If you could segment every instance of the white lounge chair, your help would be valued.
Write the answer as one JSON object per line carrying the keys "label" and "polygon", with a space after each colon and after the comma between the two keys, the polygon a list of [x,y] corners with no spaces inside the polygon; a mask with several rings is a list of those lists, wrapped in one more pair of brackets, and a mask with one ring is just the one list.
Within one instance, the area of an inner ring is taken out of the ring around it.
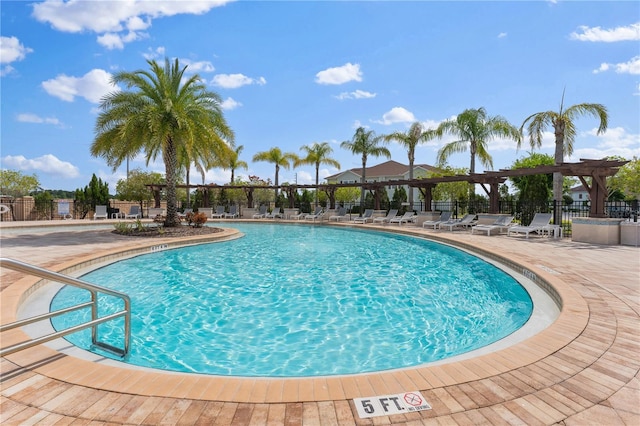
{"label": "white lounge chair", "polygon": [[141,219],[141,214],[140,207],[136,205],[132,205],[129,211],[130,212],[125,215],[125,219]]}
{"label": "white lounge chair", "polygon": [[238,212],[238,208],[236,205],[232,205],[229,209],[229,212],[224,215],[225,218],[235,218],[239,216]]}
{"label": "white lounge chair", "polygon": [[211,218],[223,218],[225,215],[225,207],[223,206],[216,206],[216,208],[215,212],[211,214]]}
{"label": "white lounge chair", "polygon": [[389,223],[398,223],[398,225],[402,225],[402,223],[407,223],[412,222],[414,221],[416,216],[413,211],[409,212],[405,212],[403,216],[398,216],[390,220],[389,219]]}
{"label": "white lounge chair", "polygon": [[343,219],[347,218],[346,212],[346,208],[344,207],[340,207],[337,212],[338,213],[329,217],[329,221],[334,220],[339,221]]}
{"label": "white lounge chair", "polygon": [[107,219],[108,218],[107,207],[106,205],[97,205],[96,208],[93,219],[95,220],[99,218]]}
{"label": "white lounge chair", "polygon": [[533,218],[531,223],[527,226],[518,225],[514,226],[508,228],[507,233],[508,237],[512,234],[525,234],[527,239],[530,233],[535,232],[542,235],[548,227],[553,216],[553,213],[536,213]]}
{"label": "white lounge chair", "polygon": [[189,213],[193,213],[193,209],[189,208],[185,208],[183,213],[178,212],[178,216],[181,218],[185,218]]}
{"label": "white lounge chair", "polygon": [[283,216],[280,212],[280,207],[274,207],[274,208],[271,213],[266,214],[265,217],[266,218],[274,219],[278,218],[282,218]]}
{"label": "white lounge chair", "polygon": [[297,214],[291,214],[289,217],[289,219],[298,220],[305,218],[310,213],[301,211]]}
{"label": "white lounge chair", "polygon": [[264,218],[266,215],[267,211],[267,206],[265,205],[261,205],[259,208],[258,212],[253,215],[252,217],[253,219]]}
{"label": "white lounge chair", "polygon": [[514,216],[504,215],[497,218],[493,224],[478,224],[471,227],[471,232],[473,235],[475,231],[482,232],[486,231],[488,236],[490,236],[492,231],[497,229],[500,234],[503,230],[507,230],[511,225]]}
{"label": "white lounge chair", "polygon": [[393,219],[397,216],[398,210],[399,209],[390,209],[386,217],[377,217],[373,219],[373,223],[387,223],[392,219]]}
{"label": "white lounge chair", "polygon": [[450,211],[446,211],[441,213],[438,219],[425,221],[424,221],[422,225],[423,227],[424,228],[430,227],[436,230],[440,223],[445,223],[450,221],[451,219],[452,212]]}
{"label": "white lounge chair", "polygon": [[305,216],[305,220],[310,220],[314,221],[321,218],[323,214],[323,208],[321,207],[316,207],[315,212],[312,214],[308,214]]}
{"label": "white lounge chair", "polygon": [[355,223],[367,223],[367,221],[373,221],[373,209],[366,209],[363,214],[364,215],[354,218],[353,221]]}
{"label": "white lounge chair", "polygon": [[449,231],[453,231],[455,227],[456,228],[464,227],[468,227],[472,226],[474,221],[476,217],[476,214],[466,214],[461,220],[439,224],[438,229],[449,228]]}

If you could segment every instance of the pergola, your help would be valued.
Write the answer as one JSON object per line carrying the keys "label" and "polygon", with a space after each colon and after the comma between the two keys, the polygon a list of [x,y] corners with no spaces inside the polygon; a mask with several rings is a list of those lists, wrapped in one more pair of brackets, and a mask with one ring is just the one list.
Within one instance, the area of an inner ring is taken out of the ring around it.
{"label": "pergola", "polygon": [[[499,213],[499,185],[505,182],[509,177],[545,174],[559,172],[564,176],[576,176],[588,191],[591,198],[590,217],[605,217],[605,204],[608,194],[606,182],[606,178],[614,175],[618,172],[619,168],[629,161],[615,160],[595,160],[581,159],[576,163],[563,163],[559,165],[539,166],[532,168],[512,169],[506,169],[466,175],[458,175],[406,180],[397,180],[360,183],[350,183],[307,185],[290,185],[268,186],[246,185],[177,185],[176,188],[195,189],[203,192],[203,199],[205,207],[209,207],[209,191],[216,189],[242,189],[246,194],[249,207],[253,207],[253,191],[257,189],[278,189],[286,192],[290,203],[289,207],[293,207],[295,193],[300,189],[313,189],[325,191],[329,198],[330,208],[335,208],[335,190],[342,187],[361,187],[372,192],[374,197],[374,208],[380,209],[382,191],[388,186],[406,186],[418,188],[424,196],[426,209],[431,210],[433,188],[439,183],[450,182],[466,182],[480,185],[486,193],[489,199],[489,213]],[[146,184],[153,192],[156,207],[160,207],[160,191],[165,188],[167,184]]]}

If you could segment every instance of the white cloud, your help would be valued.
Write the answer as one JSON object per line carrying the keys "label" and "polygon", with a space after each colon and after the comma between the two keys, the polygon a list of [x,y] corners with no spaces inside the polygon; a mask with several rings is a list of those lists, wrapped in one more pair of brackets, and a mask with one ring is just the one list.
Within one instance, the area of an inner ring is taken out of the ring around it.
{"label": "white cloud", "polygon": [[223,110],[232,110],[239,107],[243,105],[243,104],[237,101],[230,97],[229,97],[222,102],[221,106]]}
{"label": "white cloud", "polygon": [[639,96],[640,94],[640,84],[638,84],[637,87],[637,91],[632,94],[635,96]]}
{"label": "white cloud", "polygon": [[192,61],[184,58],[179,60],[181,66],[187,66],[186,72],[195,74],[198,73],[207,73],[214,72],[215,68],[211,62],[207,61]]}
{"label": "white cloud", "polygon": [[373,121],[380,124],[389,125],[395,123],[407,123],[416,121],[415,116],[409,111],[404,108],[400,107],[394,107],[389,111],[383,114],[382,120],[375,120]]}
{"label": "white cloud", "polygon": [[640,56],[636,56],[627,62],[615,64],[602,63],[599,68],[593,71],[594,74],[605,72],[613,68],[617,74],[631,74],[635,75],[640,74]]}
{"label": "white cloud", "polygon": [[111,74],[101,69],[94,69],[81,77],[77,77],[67,76],[63,74],[58,76],[54,79],[43,81],[42,86],[47,93],[68,102],[73,102],[76,97],[81,97],[93,103],[99,103],[101,98],[105,95],[111,92],[120,90],[117,86],[110,84]]}
{"label": "white cloud", "polygon": [[18,122],[32,123],[41,124],[50,124],[59,126],[63,124],[56,118],[49,117],[43,118],[35,114],[27,113],[21,113],[23,114],[18,114],[17,119]]}
{"label": "white cloud", "polygon": [[44,173],[53,176],[63,178],[75,178],[79,176],[79,169],[71,163],[59,160],[58,158],[51,154],[47,154],[33,159],[28,159],[21,155],[15,156],[7,156],[2,158],[3,166],[23,171],[35,171]]}
{"label": "white cloud", "polygon": [[124,44],[147,36],[140,31],[148,29],[152,24],[152,19],[182,14],[203,14],[215,7],[225,5],[229,0],[170,1],[155,1],[137,0],[109,2],[105,1],[75,1],[46,0],[33,5],[33,15],[38,21],[50,24],[54,29],[64,32],[77,33],[90,31],[100,35],[97,39],[99,43],[110,49],[116,48],[121,49]]}
{"label": "white cloud", "polygon": [[[597,127],[581,134],[581,141],[576,140],[574,147],[574,153],[568,161],[579,161],[579,159],[600,159],[609,156],[620,156],[624,158],[630,159],[636,156],[640,156],[640,134],[631,134],[621,127],[608,128],[604,134],[597,135]],[[595,146],[581,148],[579,144],[585,145],[585,141],[590,141],[595,139]]]}
{"label": "white cloud", "polygon": [[255,84],[262,85],[266,84],[266,79],[263,77],[256,79],[248,77],[242,74],[219,74],[214,76],[210,83],[216,86],[228,89],[232,89],[242,87],[242,86]]}
{"label": "white cloud", "polygon": [[608,42],[631,41],[640,40],[640,22],[623,27],[617,27],[613,29],[603,29],[600,27],[591,28],[587,26],[579,26],[579,32],[574,32],[570,34],[570,39],[574,40],[594,42]]}
{"label": "white cloud", "polygon": [[156,59],[156,58],[165,56],[165,47],[162,46],[155,49],[148,48],[147,52],[142,55],[145,59],[150,60]]}
{"label": "white cloud", "polygon": [[353,81],[362,82],[362,74],[359,64],[354,64],[348,63],[340,67],[335,67],[324,70],[317,73],[315,82],[319,84],[332,85],[338,85]]}
{"label": "white cloud", "polygon": [[8,37],[0,36],[0,64],[6,64],[25,59],[26,55],[34,51],[33,49],[25,47],[16,37]]}
{"label": "white cloud", "polygon": [[336,98],[341,100],[348,99],[361,99],[372,98],[376,97],[377,94],[361,90],[356,90],[352,92],[343,92],[336,96],[335,95]]}
{"label": "white cloud", "polygon": [[506,32],[503,32],[499,33],[497,37],[500,38],[504,38],[508,35],[507,34]]}

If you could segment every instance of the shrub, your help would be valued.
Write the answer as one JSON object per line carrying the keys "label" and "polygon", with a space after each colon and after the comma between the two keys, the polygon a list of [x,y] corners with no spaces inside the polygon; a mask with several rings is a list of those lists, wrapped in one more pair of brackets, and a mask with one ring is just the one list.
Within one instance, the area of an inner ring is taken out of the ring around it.
{"label": "shrub", "polygon": [[189,225],[197,228],[202,227],[203,224],[207,222],[207,217],[205,213],[197,212],[191,212],[186,215],[186,219]]}

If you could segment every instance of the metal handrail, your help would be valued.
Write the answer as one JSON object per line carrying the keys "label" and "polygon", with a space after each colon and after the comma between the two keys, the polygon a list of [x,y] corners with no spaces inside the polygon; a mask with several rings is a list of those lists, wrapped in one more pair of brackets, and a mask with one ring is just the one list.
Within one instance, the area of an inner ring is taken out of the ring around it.
{"label": "metal handrail", "polygon": [[[32,339],[7,347],[0,348],[0,356],[5,356],[79,331],[91,327],[92,344],[122,357],[126,356],[129,351],[131,330],[131,302],[129,296],[123,293],[89,283],[84,281],[9,258],[0,258],[0,266],[9,269],[52,281],[61,283],[86,290],[91,293],[91,301],[69,307],[48,313],[13,322],[5,325],[0,325],[0,332],[6,331],[40,321],[45,320],[77,310],[91,307],[91,321],[60,331],[37,338]],[[107,344],[98,340],[98,325],[124,316],[124,344],[122,349]],[[109,315],[98,318],[98,292],[122,299],[124,303],[124,309]]]}

